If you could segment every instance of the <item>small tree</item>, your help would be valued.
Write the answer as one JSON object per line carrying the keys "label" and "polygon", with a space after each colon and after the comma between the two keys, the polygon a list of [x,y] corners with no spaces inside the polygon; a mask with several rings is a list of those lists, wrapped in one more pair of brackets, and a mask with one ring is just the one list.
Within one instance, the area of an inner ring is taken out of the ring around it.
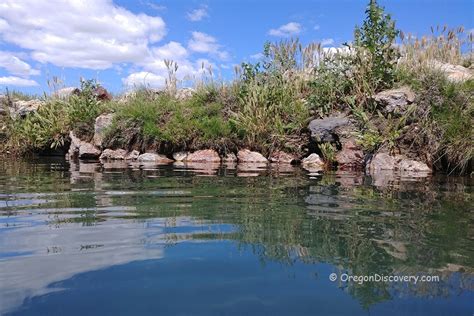
{"label": "small tree", "polygon": [[365,12],[366,17],[361,27],[356,26],[354,34],[354,46],[362,49],[370,54],[371,68],[371,81],[375,90],[378,90],[389,87],[393,84],[394,78],[394,72],[395,66],[398,56],[398,51],[394,45],[395,40],[399,33],[395,26],[395,21],[392,20],[390,14],[386,14],[383,7],[379,6],[376,0],[370,0],[369,4]]}

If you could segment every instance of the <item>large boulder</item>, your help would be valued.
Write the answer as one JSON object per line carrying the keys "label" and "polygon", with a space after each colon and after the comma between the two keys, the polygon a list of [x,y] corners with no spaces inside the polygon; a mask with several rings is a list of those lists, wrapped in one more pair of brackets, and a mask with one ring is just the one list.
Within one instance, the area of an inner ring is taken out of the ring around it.
{"label": "large boulder", "polygon": [[409,87],[405,86],[400,88],[382,91],[375,95],[374,98],[378,105],[382,107],[384,113],[389,113],[401,114],[406,111],[409,105],[415,101],[415,94]]}
{"label": "large boulder", "polygon": [[295,155],[291,154],[281,151],[276,151],[272,153],[269,160],[274,163],[281,163],[290,164],[298,161],[298,159]]}
{"label": "large boulder", "polygon": [[145,153],[138,156],[138,161],[142,162],[146,162],[165,163],[171,163],[173,160],[170,159],[164,155],[153,153]]}
{"label": "large boulder", "polygon": [[117,150],[109,149],[105,149],[102,153],[100,157],[101,160],[125,160],[126,154],[127,156],[127,151],[124,149],[115,149]]}
{"label": "large boulder", "polygon": [[108,113],[110,114],[103,114],[97,117],[95,121],[94,128],[93,144],[99,147],[100,149],[103,145],[103,141],[105,137],[106,130],[112,125],[113,121],[114,114],[112,113]]}
{"label": "large boulder", "polygon": [[183,161],[190,162],[201,162],[218,163],[222,160],[221,159],[218,153],[214,150],[210,149],[205,149],[207,150],[199,150],[189,154],[184,159]]}
{"label": "large boulder", "polygon": [[268,161],[263,155],[257,152],[251,151],[247,149],[243,149],[238,151],[237,156],[238,161],[242,163],[267,163]]}
{"label": "large boulder", "polygon": [[360,147],[356,143],[353,139],[352,139],[343,143],[341,151],[337,152],[336,157],[336,161],[338,164],[338,168],[342,170],[351,169],[363,169],[364,163],[364,155]]}
{"label": "large boulder", "polygon": [[397,155],[393,156],[386,153],[377,153],[370,159],[366,166],[366,172],[371,173],[376,173],[386,171],[404,171],[411,172],[430,173],[431,169],[426,163],[412,159],[407,158],[405,155]]}
{"label": "large boulder", "polygon": [[449,81],[454,82],[464,82],[474,78],[474,70],[464,67],[460,65],[455,65],[447,63],[443,63],[438,61],[433,61],[429,64],[435,69],[444,73]]}
{"label": "large boulder", "polygon": [[314,119],[309,123],[308,128],[310,130],[312,139],[317,143],[330,142],[335,142],[339,140],[339,136],[337,134],[337,129],[341,127],[347,126],[351,124],[350,120],[347,117],[332,116],[321,119]]}

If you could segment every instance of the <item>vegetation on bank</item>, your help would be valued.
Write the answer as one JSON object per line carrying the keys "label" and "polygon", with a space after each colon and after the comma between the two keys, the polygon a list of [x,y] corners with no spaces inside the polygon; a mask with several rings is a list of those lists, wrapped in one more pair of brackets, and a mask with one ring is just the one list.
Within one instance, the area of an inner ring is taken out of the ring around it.
{"label": "vegetation on bank", "polygon": [[[195,93],[189,98],[180,98],[176,93],[178,82],[175,75],[177,65],[168,61],[169,75],[166,88],[159,92],[145,87],[109,102],[99,101],[92,92],[97,83],[90,81],[82,82],[81,92],[65,100],[57,98],[45,98],[46,103],[35,112],[18,121],[5,115],[0,135],[4,152],[22,153],[60,147],[67,144],[70,129],[86,141],[92,139],[94,119],[101,113],[116,112],[112,126],[108,131],[105,143],[107,147],[145,150],[152,149],[165,153],[181,150],[212,148],[225,153],[244,147],[260,151],[266,156],[279,149],[300,155],[307,154],[309,139],[307,126],[310,119],[340,112],[350,116],[358,123],[354,136],[367,154],[383,149],[396,153],[401,145],[416,149],[420,156],[426,155],[434,163],[443,161],[447,169],[464,170],[473,159],[472,137],[474,80],[451,82],[434,63],[448,63],[472,68],[473,56],[472,52],[473,34],[466,34],[463,29],[433,28],[431,36],[415,38],[396,29],[394,20],[373,0],[369,2],[364,23],[355,29],[353,42],[337,49],[328,49],[315,42],[304,47],[297,39],[265,44],[262,59],[255,64],[244,63],[236,71],[236,79],[230,83],[215,82],[211,70],[208,79],[196,82]],[[382,90],[409,85],[416,92],[416,100],[410,108],[400,115],[385,114],[372,97]],[[327,161],[335,160],[335,145],[322,143],[318,149]],[[463,54],[467,47],[472,50]]]}

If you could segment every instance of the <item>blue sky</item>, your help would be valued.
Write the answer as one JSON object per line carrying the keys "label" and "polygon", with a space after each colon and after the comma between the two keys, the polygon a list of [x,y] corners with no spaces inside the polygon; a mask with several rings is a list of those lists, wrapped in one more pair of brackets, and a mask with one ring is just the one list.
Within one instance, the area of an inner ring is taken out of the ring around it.
{"label": "blue sky", "polygon": [[[215,73],[221,72],[224,78],[231,78],[233,66],[245,61],[254,61],[266,41],[275,41],[285,38],[298,36],[303,43],[315,41],[324,43],[327,47],[339,45],[352,39],[354,26],[363,20],[367,0],[324,1],[320,0],[276,0],[272,1],[228,0],[185,1],[181,0],[81,0],[59,1],[17,0],[1,0],[0,5],[0,90],[10,89],[33,93],[51,92],[50,83],[55,76],[61,79],[61,86],[77,86],[80,77],[97,79],[108,89],[116,93],[135,85],[145,84],[158,87],[164,83],[166,72],[163,59],[173,59],[179,63],[178,77],[183,78],[199,76],[202,64],[212,65]],[[380,2],[397,22],[397,26],[405,32],[420,36],[429,33],[431,26],[444,25],[455,27],[462,25],[469,31],[474,28],[474,0],[423,1],[419,0],[380,0]]]}

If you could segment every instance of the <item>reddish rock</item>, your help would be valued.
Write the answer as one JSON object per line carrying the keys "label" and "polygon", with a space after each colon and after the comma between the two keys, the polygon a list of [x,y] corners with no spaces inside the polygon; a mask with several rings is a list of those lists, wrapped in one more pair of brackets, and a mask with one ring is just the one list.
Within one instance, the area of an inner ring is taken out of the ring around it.
{"label": "reddish rock", "polygon": [[261,154],[260,153],[251,151],[247,149],[243,149],[238,151],[237,156],[239,162],[248,163],[252,163],[256,162],[261,163],[265,163],[269,161]]}
{"label": "reddish rock", "polygon": [[343,144],[343,149],[336,154],[336,161],[338,164],[339,169],[343,170],[346,169],[363,169],[364,163],[364,155],[362,151],[359,147],[354,140],[349,140]]}
{"label": "reddish rock", "polygon": [[199,150],[195,152],[191,153],[186,156],[183,161],[190,162],[208,162],[217,163],[221,161],[220,157],[216,151],[211,149],[206,149],[208,150]]}
{"label": "reddish rock", "polygon": [[104,88],[100,86],[94,89],[93,94],[98,100],[107,101],[113,100],[112,99],[112,97],[110,93]]}

